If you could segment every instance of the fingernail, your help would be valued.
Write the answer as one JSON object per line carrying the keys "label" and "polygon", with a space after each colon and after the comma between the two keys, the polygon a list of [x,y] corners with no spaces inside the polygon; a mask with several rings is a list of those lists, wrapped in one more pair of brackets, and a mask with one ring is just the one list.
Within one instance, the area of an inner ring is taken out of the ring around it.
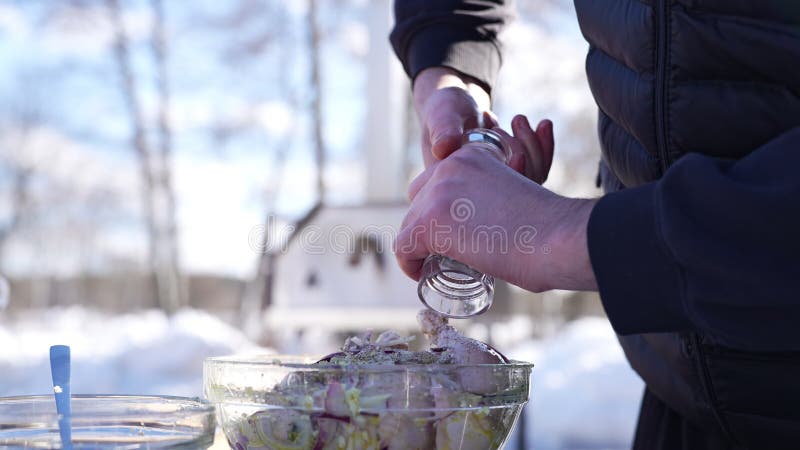
{"label": "fingernail", "polygon": [[491,127],[489,128],[496,126],[497,123],[493,116],[492,116],[490,112],[484,110],[483,114],[483,118],[484,126]]}

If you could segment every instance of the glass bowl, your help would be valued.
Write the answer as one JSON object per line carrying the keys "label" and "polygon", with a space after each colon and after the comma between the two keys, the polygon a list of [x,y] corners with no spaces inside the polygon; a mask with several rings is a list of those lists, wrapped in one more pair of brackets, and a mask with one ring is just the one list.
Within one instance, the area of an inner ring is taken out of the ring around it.
{"label": "glass bowl", "polygon": [[[204,400],[167,396],[87,395],[73,395],[71,403],[72,445],[77,449],[206,449],[212,444],[216,424],[213,406]],[[58,416],[52,395],[0,398],[0,448],[21,449],[25,448],[52,449],[61,448],[58,425]]]}
{"label": "glass bowl", "polygon": [[246,358],[228,357],[206,359],[204,366],[204,389],[207,398],[217,406],[218,420],[231,447],[237,450],[268,449],[292,450],[317,449],[366,449],[476,450],[498,449],[504,446],[529,395],[529,380],[532,364],[518,362],[503,364],[467,365],[430,364],[426,365],[359,365],[311,364],[315,359],[299,357],[267,356]]}

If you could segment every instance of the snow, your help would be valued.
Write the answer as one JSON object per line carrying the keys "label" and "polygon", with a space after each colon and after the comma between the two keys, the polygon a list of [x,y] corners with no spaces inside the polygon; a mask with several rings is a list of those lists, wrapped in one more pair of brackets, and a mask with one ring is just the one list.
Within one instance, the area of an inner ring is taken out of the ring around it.
{"label": "snow", "polygon": [[[252,344],[242,333],[207,312],[188,309],[180,311],[171,318],[156,310],[120,315],[109,315],[81,307],[69,307],[21,313],[12,318],[0,315],[0,396],[52,393],[48,356],[49,346],[56,344],[70,345],[72,349],[72,393],[163,394],[185,396],[202,396],[202,360],[208,356],[270,352]],[[528,340],[504,351],[510,358],[534,362],[531,400],[507,448],[511,450],[534,448],[538,450],[581,449],[624,449],[630,446],[643,385],[627,363],[608,322],[600,318],[583,318],[568,324],[553,336],[542,340]],[[526,442],[520,445],[522,426]]]}
{"label": "snow", "polygon": [[184,396],[202,396],[202,362],[206,357],[240,353],[269,352],[254,345],[240,332],[207,312],[188,309],[179,311],[171,319],[161,312],[153,310],[122,315],[109,315],[79,307],[70,307],[23,313],[12,320],[0,315],[0,396],[43,394],[51,392],[48,350],[51,345],[62,344],[71,346],[72,362],[72,393],[161,394]]}
{"label": "snow", "polygon": [[[507,352],[510,358],[534,362],[531,398],[507,449],[534,448],[538,450],[621,449],[630,448],[644,384],[629,366],[608,321],[601,318],[583,318],[570,323],[555,335],[542,341],[529,341]],[[525,447],[518,446],[520,426],[525,426]]]}

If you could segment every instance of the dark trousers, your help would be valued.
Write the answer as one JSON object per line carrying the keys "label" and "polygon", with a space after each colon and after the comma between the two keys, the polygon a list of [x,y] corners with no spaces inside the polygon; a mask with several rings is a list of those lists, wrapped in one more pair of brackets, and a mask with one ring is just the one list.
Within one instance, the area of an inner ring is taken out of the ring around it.
{"label": "dark trousers", "polygon": [[670,408],[648,389],[645,388],[636,432],[632,448],[637,450],[737,450],[723,435],[715,430],[703,430],[692,425]]}

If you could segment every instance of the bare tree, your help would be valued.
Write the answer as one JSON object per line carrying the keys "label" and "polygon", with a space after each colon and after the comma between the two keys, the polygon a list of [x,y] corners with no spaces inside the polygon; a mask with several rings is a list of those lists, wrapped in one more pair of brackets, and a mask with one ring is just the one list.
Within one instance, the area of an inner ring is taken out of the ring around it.
{"label": "bare tree", "polygon": [[310,66],[311,110],[313,134],[312,138],[314,151],[316,171],[316,186],[317,202],[321,204],[324,200],[325,192],[324,174],[326,150],[323,135],[322,92],[320,46],[320,29],[318,19],[318,7],[317,0],[309,0],[307,22],[309,40],[308,47],[310,58]]}
{"label": "bare tree", "polygon": [[[181,294],[178,265],[175,219],[175,198],[171,183],[170,159],[171,155],[171,136],[168,119],[169,94],[165,67],[166,43],[163,26],[163,5],[157,0],[152,1],[155,17],[152,44],[157,70],[157,88],[159,95],[159,150],[156,154],[147,138],[146,128],[139,91],[138,79],[132,63],[130,42],[122,20],[122,11],[118,0],[105,0],[115,33],[114,56],[121,83],[121,88],[132,131],[132,148],[137,158],[142,186],[142,201],[147,232],[149,269],[154,289],[154,297],[162,309],[169,313],[176,311],[181,305]],[[158,201],[163,197],[165,202]]]}
{"label": "bare tree", "polygon": [[[141,182],[141,195],[148,240],[148,261],[154,297],[160,304],[161,301],[158,276],[155,262],[157,258],[157,233],[154,198],[155,183],[151,159],[151,151],[146,139],[146,134],[141,102],[138,95],[137,82],[131,63],[129,40],[122,21],[120,6],[118,0],[106,0],[115,34],[114,52],[117,68],[121,81],[121,88],[132,129],[132,147],[135,153],[139,166],[139,174]],[[161,304],[162,307],[168,307],[168,305]]]}
{"label": "bare tree", "polygon": [[151,39],[151,46],[156,68],[156,85],[158,96],[158,109],[159,163],[160,175],[157,179],[165,202],[162,238],[166,260],[163,269],[166,279],[165,288],[170,291],[162,294],[178,305],[186,304],[185,291],[182,287],[179,260],[179,247],[176,218],[177,210],[176,196],[172,178],[172,136],[169,113],[170,107],[170,98],[169,81],[167,67],[167,42],[165,27],[165,16],[163,0],[150,0],[154,18]]}
{"label": "bare tree", "polygon": [[[273,245],[270,239],[275,239],[269,233],[275,230],[270,226],[275,220],[274,207],[283,175],[281,171],[285,162],[287,149],[292,146],[287,143],[277,146],[276,160],[278,169],[273,172],[265,208],[264,221],[266,228],[261,245],[262,252],[259,257],[255,275],[246,285],[241,303],[240,318],[242,326],[248,336],[255,339],[261,337],[260,312],[272,302],[273,280],[277,255],[282,247]],[[326,151],[323,133],[322,92],[320,45],[321,39],[320,26],[318,20],[318,5],[316,0],[309,0],[306,18],[307,39],[306,43],[309,59],[310,112],[312,125],[312,142],[314,153],[316,200],[312,207],[294,223],[294,234],[287,237],[289,241],[313,220],[324,204],[325,192],[324,172],[326,157]],[[287,63],[282,70],[282,92],[289,92],[288,101],[290,105],[299,107],[296,95],[290,85],[290,67]]]}

